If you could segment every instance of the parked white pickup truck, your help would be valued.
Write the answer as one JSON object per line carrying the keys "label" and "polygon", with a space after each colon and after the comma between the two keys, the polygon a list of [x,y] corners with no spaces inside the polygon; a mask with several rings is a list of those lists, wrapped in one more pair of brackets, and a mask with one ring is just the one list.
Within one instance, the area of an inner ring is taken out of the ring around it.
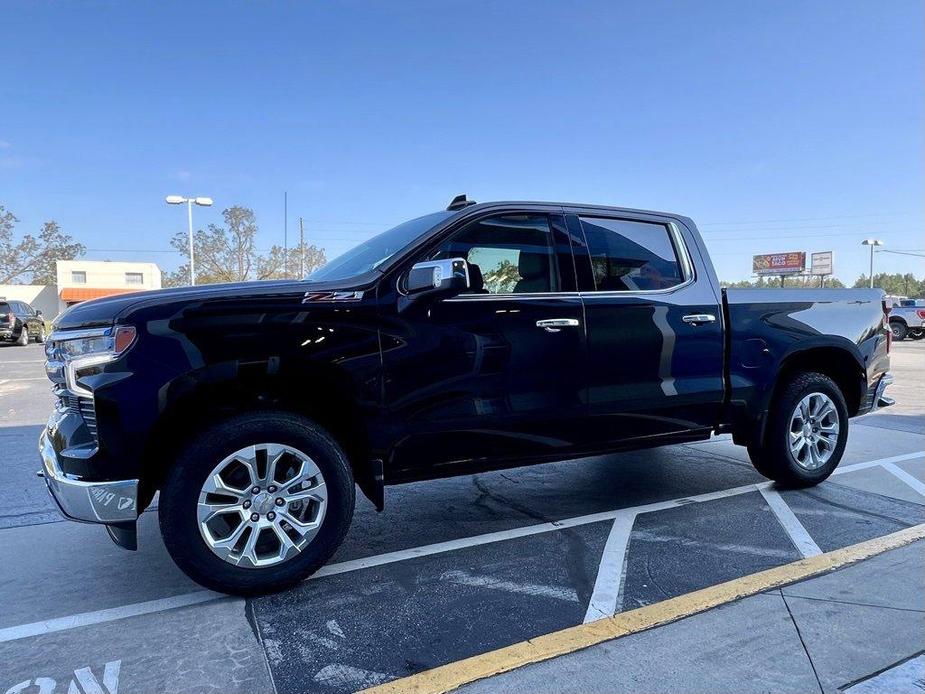
{"label": "parked white pickup truck", "polygon": [[889,316],[890,327],[895,341],[903,340],[907,337],[916,340],[925,338],[925,299],[903,299],[895,301]]}

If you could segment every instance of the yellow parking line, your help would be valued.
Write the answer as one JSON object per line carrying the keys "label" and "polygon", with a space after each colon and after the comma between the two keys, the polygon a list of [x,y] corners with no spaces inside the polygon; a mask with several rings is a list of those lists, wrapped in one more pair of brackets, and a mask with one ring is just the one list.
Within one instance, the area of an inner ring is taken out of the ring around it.
{"label": "yellow parking line", "polygon": [[768,590],[834,570],[925,538],[925,523],[885,536],[753,574],[600,620],[568,628],[483,654],[468,658],[364,690],[368,694],[441,694],[477,680],[590,647],[596,644],[659,626]]}

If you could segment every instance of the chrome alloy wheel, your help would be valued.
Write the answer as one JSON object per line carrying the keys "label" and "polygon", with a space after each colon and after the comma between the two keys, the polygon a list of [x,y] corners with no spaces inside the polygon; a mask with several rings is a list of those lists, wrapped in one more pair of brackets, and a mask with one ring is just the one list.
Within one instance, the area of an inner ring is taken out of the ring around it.
{"label": "chrome alloy wheel", "polygon": [[837,445],[840,426],[838,412],[834,403],[826,394],[815,392],[804,397],[797,405],[791,417],[789,431],[789,444],[792,455],[797,464],[808,470],[814,470],[825,464],[831,457]]}
{"label": "chrome alloy wheel", "polygon": [[272,443],[261,443],[238,450],[221,461],[211,472],[201,488],[197,510],[199,529],[204,540],[213,553],[225,561],[243,568],[262,568],[282,563],[301,552],[312,540],[321,527],[327,506],[327,492],[321,471],[309,456],[293,447]]}

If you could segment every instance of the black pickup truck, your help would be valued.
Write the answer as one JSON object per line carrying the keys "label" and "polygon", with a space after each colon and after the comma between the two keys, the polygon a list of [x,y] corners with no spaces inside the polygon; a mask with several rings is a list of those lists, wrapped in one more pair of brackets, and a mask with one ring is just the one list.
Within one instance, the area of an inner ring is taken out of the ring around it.
{"label": "black pickup truck", "polygon": [[890,382],[888,310],[880,290],[721,290],[696,225],[681,215],[588,205],[510,202],[476,204],[459,195],[446,210],[413,219],[364,242],[305,279],[191,287],[125,295],[83,303],[60,315],[47,342],[47,371],[58,399],[39,444],[45,482],[67,518],[103,524],[121,547],[136,548],[136,520],[158,491],[161,534],[176,563],[197,582],[220,591],[246,594],[280,589],[313,573],[327,561],[348,531],[358,486],[381,511],[385,485],[704,439],[729,431],[763,475],[789,486],[815,485],[829,476],[842,458],[850,419],[891,403],[883,391]]}

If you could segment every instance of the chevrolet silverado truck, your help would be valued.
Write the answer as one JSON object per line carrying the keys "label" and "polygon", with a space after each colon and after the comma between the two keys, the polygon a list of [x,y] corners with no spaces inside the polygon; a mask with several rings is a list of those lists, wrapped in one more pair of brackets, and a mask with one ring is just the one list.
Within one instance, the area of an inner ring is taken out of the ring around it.
{"label": "chevrolet silverado truck", "polygon": [[226,593],[251,594],[282,589],[320,569],[342,541],[353,515],[356,486],[382,511],[386,485],[694,441],[729,432],[764,476],[787,486],[815,486],[831,474],[845,451],[850,419],[888,404],[890,328],[881,290],[722,290],[694,221],[680,215],[592,205],[512,202],[476,204],[459,195],[446,210],[413,219],[370,239],[300,280],[197,286],[129,294],[81,303],[59,316],[46,344],[47,372],[58,400],[39,442],[45,482],[66,518],[104,525],[117,545],[136,549],[136,521],[158,492],[158,518],[164,542],[178,566],[200,584]]}

